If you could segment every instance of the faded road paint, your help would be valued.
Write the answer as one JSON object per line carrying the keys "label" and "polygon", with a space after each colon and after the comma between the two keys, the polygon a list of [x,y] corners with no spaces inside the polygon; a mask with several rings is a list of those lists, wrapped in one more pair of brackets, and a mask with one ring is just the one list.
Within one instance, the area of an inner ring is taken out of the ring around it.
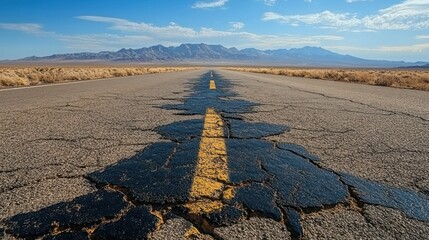
{"label": "faded road paint", "polygon": [[232,189],[227,188],[225,184],[228,180],[228,167],[226,146],[224,136],[224,124],[220,115],[212,108],[208,108],[205,117],[201,141],[199,146],[198,159],[196,170],[191,189],[190,196],[193,201],[185,206],[190,210],[191,213],[208,213],[220,210],[223,206],[222,199],[232,199],[234,195]]}
{"label": "faded road paint", "polygon": [[184,239],[198,239],[202,238],[202,235],[198,229],[193,226],[192,225],[184,235]]}
{"label": "faded road paint", "polygon": [[214,80],[210,80],[210,84],[209,89],[212,90],[216,90],[216,85]]}

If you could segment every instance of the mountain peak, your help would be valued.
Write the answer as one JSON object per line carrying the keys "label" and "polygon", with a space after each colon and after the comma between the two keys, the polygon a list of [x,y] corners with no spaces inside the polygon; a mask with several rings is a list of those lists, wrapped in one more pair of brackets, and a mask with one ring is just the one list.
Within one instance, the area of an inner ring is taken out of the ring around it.
{"label": "mountain peak", "polygon": [[[268,50],[260,50],[253,48],[248,48],[240,50],[234,47],[227,48],[221,45],[211,45],[203,43],[184,43],[175,47],[166,47],[161,44],[149,47],[144,47],[139,49],[123,48],[115,52],[104,51],[97,53],[85,53],[57,54],[45,57],[31,57],[22,59],[28,61],[36,61],[40,60],[55,61],[82,61],[93,60],[100,61],[157,62],[196,61],[201,62],[201,60],[208,61],[222,60],[222,62],[229,61],[237,62],[238,61],[247,63],[253,65],[278,65],[311,66],[330,66],[353,67],[400,67],[413,65],[409,63],[401,62],[368,60],[362,59],[347,55],[341,55],[317,46],[307,46],[299,48]],[[421,62],[412,64],[419,66],[429,64],[425,62]]]}

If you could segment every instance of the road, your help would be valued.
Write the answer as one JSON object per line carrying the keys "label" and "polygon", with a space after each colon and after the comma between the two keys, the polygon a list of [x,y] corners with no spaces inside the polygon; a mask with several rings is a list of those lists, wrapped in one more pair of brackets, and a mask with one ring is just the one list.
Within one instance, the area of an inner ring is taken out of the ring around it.
{"label": "road", "polygon": [[0,220],[0,238],[11,239],[18,237],[54,239],[96,239],[129,238],[174,239],[178,238],[225,239],[429,239],[429,119],[429,92],[279,76],[237,72],[220,69],[201,69],[185,72],[168,73],[13,89],[0,90]]}

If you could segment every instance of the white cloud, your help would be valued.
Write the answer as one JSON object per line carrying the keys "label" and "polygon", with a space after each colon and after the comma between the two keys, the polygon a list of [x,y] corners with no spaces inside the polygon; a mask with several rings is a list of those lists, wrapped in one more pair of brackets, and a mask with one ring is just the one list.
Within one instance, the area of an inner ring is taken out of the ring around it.
{"label": "white cloud", "polygon": [[426,60],[429,53],[429,42],[424,44],[414,44],[385,46],[381,46],[369,47],[360,46],[328,45],[324,45],[324,48],[338,53],[347,54],[359,57],[370,59],[380,59],[389,60],[406,61],[410,61],[414,62],[420,59],[424,61]]}
{"label": "white cloud", "polygon": [[217,0],[210,2],[206,2],[200,1],[195,3],[192,7],[193,8],[210,8],[221,7],[225,5],[228,1],[229,0]]}
{"label": "white cloud", "polygon": [[153,39],[147,36],[141,35],[127,35],[127,36],[112,34],[88,34],[84,35],[58,35],[57,38],[58,39],[65,42],[70,43],[69,47],[74,48],[95,49],[93,48],[104,50],[112,49],[116,49],[121,46],[134,47],[139,47],[141,42],[149,41]]}
{"label": "white cloud", "polygon": [[373,0],[346,0],[347,3],[361,2],[371,1]]}
{"label": "white cloud", "polygon": [[[168,46],[184,43],[196,43],[221,44],[225,46],[242,48],[253,47],[263,49],[301,47],[308,45],[319,46],[325,43],[344,40],[342,36],[328,35],[305,36],[299,35],[276,35],[258,34],[239,30],[244,27],[244,23],[238,22],[230,22],[232,29],[228,31],[205,28],[195,29],[181,26],[173,21],[165,26],[157,26],[143,22],[139,23],[124,19],[98,16],[79,16],[78,19],[89,21],[107,23],[111,25],[107,28],[114,31],[114,33],[92,34],[77,34],[73,35],[58,33],[52,33],[43,36],[57,39],[66,43],[68,48],[72,48],[77,51],[89,51],[116,50],[120,48],[139,48],[146,46],[161,44]],[[0,23],[0,28],[24,32],[35,35],[40,35],[40,33],[45,33],[42,26],[37,24],[19,25],[14,23],[8,24],[4,24]]]}
{"label": "white cloud", "polygon": [[339,41],[344,40],[344,37],[331,35],[320,35],[318,36],[313,36],[314,39],[322,40],[333,41]]}
{"label": "white cloud", "polygon": [[[127,40],[132,42],[136,38],[136,43],[145,45],[170,43],[174,45],[186,42],[189,43],[195,43],[222,44],[228,46],[244,47],[275,48],[283,48],[296,47],[308,45],[319,45],[323,42],[330,41],[338,41],[344,39],[339,36],[324,35],[322,36],[307,36],[285,35],[264,35],[241,31],[239,30],[244,27],[244,23],[238,22],[230,22],[232,28],[231,31],[225,31],[208,28],[195,29],[181,26],[176,23],[171,23],[165,26],[156,26],[146,23],[140,23],[134,22],[124,19],[96,16],[80,16],[79,19],[98,22],[111,23],[109,29],[118,31],[125,34]],[[101,42],[105,42],[110,43],[105,38],[113,39],[112,43],[116,42],[117,36],[92,36],[87,39],[78,38],[80,39],[69,38],[70,41],[74,40],[96,42],[96,38],[101,38]],[[148,40],[140,40],[136,36],[144,36]],[[132,32],[133,38],[127,35]]]}
{"label": "white cloud", "polygon": [[294,24],[300,24],[300,23],[312,25],[319,24],[330,27],[350,27],[357,26],[360,21],[354,16],[348,13],[336,14],[338,13],[333,13],[329,11],[325,11],[320,13],[303,15],[282,15],[277,13],[271,12],[266,12],[263,16],[263,20],[266,21],[276,20],[283,23]]}
{"label": "white cloud", "polygon": [[230,23],[232,30],[238,30],[242,29],[245,25],[244,23],[240,22],[230,22]]}
{"label": "white cloud", "polygon": [[402,53],[416,52],[414,53],[423,52],[429,50],[429,43],[425,43],[421,44],[408,45],[398,46],[382,46],[380,49],[380,51],[385,52],[404,52]]}
{"label": "white cloud", "polygon": [[429,28],[429,0],[407,0],[399,4],[394,5],[390,7],[379,11],[378,15],[364,17],[362,20],[363,23],[366,27],[374,29],[422,29]]}
{"label": "white cloud", "polygon": [[416,39],[429,39],[429,35],[418,35],[417,34]]}
{"label": "white cloud", "polygon": [[47,33],[42,30],[42,25],[33,23],[0,23],[0,29],[12,30],[19,31],[27,33]]}
{"label": "white cloud", "polygon": [[350,46],[326,46],[326,48],[335,51],[356,52],[368,52],[385,53],[389,53],[394,52],[399,53],[416,52],[414,53],[424,52],[429,50],[429,43],[424,43],[422,44],[401,45],[391,46],[382,46],[371,48],[362,47]]}
{"label": "white cloud", "polygon": [[158,35],[165,37],[184,36],[192,36],[196,34],[196,31],[191,28],[182,27],[173,22],[168,25],[163,27],[159,27],[146,23],[140,23],[129,21],[124,19],[107,17],[95,16],[78,16],[77,18],[84,20],[98,22],[111,23],[112,25],[109,29],[130,32],[143,32]]}
{"label": "white cloud", "polygon": [[311,3],[313,1],[311,0],[305,0],[303,1]]}
{"label": "white cloud", "polygon": [[318,25],[323,27],[340,29],[345,30],[361,30],[365,29],[378,30],[397,30],[420,29],[425,29],[429,28],[429,0],[406,0],[403,2],[378,11],[378,14],[374,15],[370,15],[360,18],[356,14],[346,13],[335,13],[330,11],[326,11],[319,13],[299,15],[283,15],[272,12],[265,12],[261,20],[268,21],[272,21],[273,20],[292,25],[302,24],[313,25]]}
{"label": "white cloud", "polygon": [[264,3],[269,6],[274,6],[276,4],[277,0],[264,0]]}

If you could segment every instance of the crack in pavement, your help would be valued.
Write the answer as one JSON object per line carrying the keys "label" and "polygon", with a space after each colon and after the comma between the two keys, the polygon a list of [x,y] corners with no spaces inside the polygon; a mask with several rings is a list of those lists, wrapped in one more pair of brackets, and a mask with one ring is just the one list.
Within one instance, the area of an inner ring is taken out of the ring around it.
{"label": "crack in pavement", "polygon": [[294,130],[305,131],[312,132],[325,133],[342,134],[346,134],[354,131],[353,129],[337,130],[333,130],[322,127],[319,127],[322,129],[312,129],[296,127],[292,127],[290,128]]}
{"label": "crack in pavement", "polygon": [[311,91],[309,91],[289,86],[287,87],[289,88],[297,91],[309,93],[322,96],[322,97],[339,100],[347,101],[352,103],[357,104],[371,108],[381,111],[390,113],[394,115],[401,115],[413,118],[416,118],[421,120],[426,123],[429,123],[429,119],[419,116],[404,112],[400,111],[397,111],[389,110],[378,107],[368,104],[360,102],[345,98],[335,97],[327,95],[322,93]]}
{"label": "crack in pavement", "polygon": [[41,179],[39,179],[25,183],[7,187],[0,188],[0,194],[16,190],[17,189],[22,188],[42,182],[47,180],[64,179],[83,178],[86,176],[83,174],[79,174],[77,175],[64,176],[58,175],[45,177]]}
{"label": "crack in pavement", "polygon": [[[207,108],[218,114],[215,121],[209,124],[209,130],[215,128],[224,134],[204,134],[204,122],[201,118],[172,123],[153,129],[167,140],[151,144],[136,155],[85,176],[98,190],[70,201],[56,204],[38,211],[16,215],[4,221],[5,233],[21,238],[45,238],[64,237],[92,239],[149,237],[154,232],[158,231],[168,217],[173,214],[192,223],[194,232],[208,234],[216,239],[216,229],[231,227],[247,219],[258,217],[272,219],[285,225],[294,239],[299,239],[305,230],[301,227],[300,219],[302,215],[342,206],[353,206],[359,210],[364,204],[379,205],[400,210],[407,216],[422,221],[429,221],[429,199],[426,195],[406,189],[395,188],[324,168],[319,163],[320,159],[300,145],[265,140],[264,137],[279,135],[289,130],[288,126],[244,121],[240,114],[255,112],[254,107],[263,105],[242,100],[232,91],[233,83],[216,73],[211,72],[189,81],[190,95],[178,104],[167,104],[158,107],[198,117],[207,116]],[[228,173],[211,172],[208,176],[202,173],[218,170],[211,167],[198,172],[198,162],[202,155],[209,155],[212,163],[226,163]],[[216,190],[209,194],[191,194],[197,174],[200,181],[208,181],[201,184]],[[319,132],[345,134],[353,129],[337,130],[323,129]],[[188,206],[202,201],[206,203],[191,211]],[[216,90],[209,90],[209,81],[216,80]],[[200,153],[201,143],[206,136],[205,152]],[[219,147],[217,140],[222,141],[226,149]],[[410,208],[418,205],[417,209]]]}
{"label": "crack in pavement", "polygon": [[[315,107],[303,106],[301,102],[300,105],[288,104],[288,108],[289,107],[304,109],[318,110],[327,111],[344,112],[362,114],[369,115],[388,116],[395,115],[391,112],[386,111],[379,109],[375,109],[379,112],[369,112],[354,110],[347,109],[329,108]],[[313,102],[309,102],[309,104],[316,104]]]}
{"label": "crack in pavement", "polygon": [[[90,151],[108,149],[108,148],[124,146],[143,146],[148,145],[151,143],[144,142],[141,143],[137,142],[131,143],[127,143],[122,140],[115,139],[109,138],[98,137],[88,136],[73,138],[58,137],[54,137],[38,138],[26,141],[25,143],[46,142],[55,141],[68,143],[76,148]],[[84,142],[87,140],[95,142],[100,142],[104,141],[108,143],[101,146],[94,147],[90,147],[91,142]],[[152,128],[148,130],[135,127],[130,130],[146,132],[153,132]]]}

